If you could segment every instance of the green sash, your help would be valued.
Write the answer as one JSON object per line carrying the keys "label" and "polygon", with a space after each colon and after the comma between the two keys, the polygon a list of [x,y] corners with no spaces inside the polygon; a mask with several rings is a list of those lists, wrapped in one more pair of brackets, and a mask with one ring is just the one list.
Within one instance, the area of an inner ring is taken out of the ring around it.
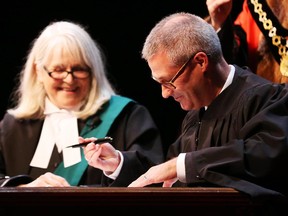
{"label": "green sash", "polygon": [[[104,110],[100,116],[101,122],[97,127],[91,130],[91,125],[89,120],[88,120],[80,134],[80,136],[85,137],[105,137],[110,127],[118,115],[127,104],[132,100],[128,98],[120,96],[112,96],[109,102],[109,106]],[[81,158],[82,158],[80,162],[72,166],[65,168],[63,162],[59,164],[59,165],[54,172],[57,175],[64,177],[68,181],[71,186],[77,186],[82,176],[88,165],[88,164],[84,156],[83,150],[81,147]]]}

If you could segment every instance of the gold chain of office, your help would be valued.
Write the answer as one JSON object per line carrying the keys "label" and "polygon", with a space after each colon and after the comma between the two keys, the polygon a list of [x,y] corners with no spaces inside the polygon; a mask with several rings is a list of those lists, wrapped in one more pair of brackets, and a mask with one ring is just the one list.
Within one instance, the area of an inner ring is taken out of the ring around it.
{"label": "gold chain of office", "polygon": [[[262,4],[257,1],[259,0],[251,0],[251,2],[254,6],[254,12],[258,14],[259,16],[259,21],[262,23],[265,30],[269,31],[269,34],[268,34],[271,39],[274,46],[278,47],[278,53],[281,57],[280,62],[280,71],[282,75],[288,77],[288,40],[285,38],[281,36],[277,35],[277,28],[273,26],[272,20],[271,19],[267,19],[267,13],[262,10]],[[286,44],[282,45],[282,41],[286,41]]]}

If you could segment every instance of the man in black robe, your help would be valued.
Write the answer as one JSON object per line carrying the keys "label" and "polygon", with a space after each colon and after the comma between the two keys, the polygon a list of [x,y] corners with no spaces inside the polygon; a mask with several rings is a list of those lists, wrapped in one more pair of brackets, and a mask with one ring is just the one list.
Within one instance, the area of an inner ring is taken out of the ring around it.
{"label": "man in black robe", "polygon": [[[177,13],[169,16],[160,21],[152,30],[146,39],[142,52],[142,57],[147,61],[152,73],[152,78],[161,84],[162,95],[164,98],[173,97],[180,105],[182,109],[188,112],[183,122],[181,136],[170,146],[166,162],[152,167],[128,186],[133,187],[141,187],[155,183],[163,183],[163,187],[180,186],[216,186],[231,187],[248,194],[256,201],[272,204],[281,204],[287,202],[288,189],[288,172],[285,167],[288,162],[288,93],[287,84],[275,84],[253,73],[247,68],[242,68],[227,63],[223,56],[220,43],[217,34],[210,24],[201,18],[188,13]],[[270,212],[265,209],[262,213]],[[268,208],[275,205],[267,205]]]}

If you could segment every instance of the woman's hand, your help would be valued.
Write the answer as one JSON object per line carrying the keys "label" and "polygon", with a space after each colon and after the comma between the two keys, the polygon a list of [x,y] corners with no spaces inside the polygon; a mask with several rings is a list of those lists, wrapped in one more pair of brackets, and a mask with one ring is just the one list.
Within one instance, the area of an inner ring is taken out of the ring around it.
{"label": "woman's hand", "polygon": [[19,185],[19,187],[67,187],[71,185],[62,177],[54,174],[50,172],[46,172],[48,173],[43,174],[33,181],[27,184]]}

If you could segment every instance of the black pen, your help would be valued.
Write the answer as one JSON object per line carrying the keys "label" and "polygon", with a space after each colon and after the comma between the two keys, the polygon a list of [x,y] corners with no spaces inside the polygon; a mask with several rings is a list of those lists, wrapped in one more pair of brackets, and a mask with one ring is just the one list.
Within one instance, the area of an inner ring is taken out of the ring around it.
{"label": "black pen", "polygon": [[67,147],[67,148],[69,147],[73,148],[86,146],[87,145],[92,142],[96,144],[108,143],[106,142],[111,143],[113,140],[113,138],[109,137],[106,137],[102,138],[98,138],[97,140],[93,141],[85,142],[77,144],[72,145]]}

